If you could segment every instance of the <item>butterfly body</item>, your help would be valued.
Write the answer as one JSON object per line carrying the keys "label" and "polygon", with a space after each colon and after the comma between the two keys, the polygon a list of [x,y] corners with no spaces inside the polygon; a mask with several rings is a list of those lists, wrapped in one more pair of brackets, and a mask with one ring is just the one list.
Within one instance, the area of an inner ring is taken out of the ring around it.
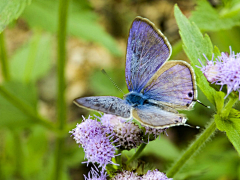
{"label": "butterfly body", "polygon": [[125,95],[124,99],[125,99],[128,104],[134,107],[135,106],[146,104],[149,98],[148,97],[143,95],[142,93],[138,93],[138,92],[133,91]]}
{"label": "butterfly body", "polygon": [[133,22],[129,32],[129,36],[127,45],[125,77],[129,93],[125,95],[123,99],[112,96],[102,96],[84,97],[75,99],[74,103],[81,107],[119,116],[127,119],[134,118],[144,125],[156,128],[162,128],[185,124],[187,119],[183,114],[179,114],[178,110],[190,110],[195,103],[197,96],[195,77],[194,72],[190,65],[184,61],[176,60],[168,61],[172,51],[171,46],[165,36],[155,26],[152,22],[145,18],[137,17]]}

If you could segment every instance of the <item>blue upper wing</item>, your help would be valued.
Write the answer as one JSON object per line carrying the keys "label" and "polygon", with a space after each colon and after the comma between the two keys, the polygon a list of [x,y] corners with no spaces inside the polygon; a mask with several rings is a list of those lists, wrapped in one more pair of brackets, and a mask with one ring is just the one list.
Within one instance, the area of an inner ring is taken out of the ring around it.
{"label": "blue upper wing", "polygon": [[127,85],[129,91],[133,91],[140,92],[150,79],[156,72],[169,58],[171,54],[171,47],[168,41],[164,35],[156,28],[154,24],[147,19],[139,17],[137,17],[133,22],[130,29],[127,47],[126,60],[125,76]]}

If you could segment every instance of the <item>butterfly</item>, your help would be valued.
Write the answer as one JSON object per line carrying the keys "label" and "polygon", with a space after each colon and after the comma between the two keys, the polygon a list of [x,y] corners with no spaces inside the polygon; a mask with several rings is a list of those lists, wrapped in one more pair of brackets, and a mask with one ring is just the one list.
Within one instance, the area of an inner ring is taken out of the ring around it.
{"label": "butterfly", "polygon": [[196,101],[197,97],[197,93],[195,77],[193,69],[187,62],[179,60],[174,60],[168,61],[171,55],[172,49],[170,44],[167,39],[160,30],[158,30],[152,22],[145,18],[140,17],[136,17],[131,26],[128,39],[127,46],[125,69],[125,77],[127,86],[129,93],[125,95],[123,99],[112,96],[102,96],[82,97],[74,100],[75,104],[81,107],[114,115],[127,119],[133,118],[140,122],[143,125],[159,129],[179,125],[184,125],[187,119],[184,114],[179,114],[178,110],[191,110]]}

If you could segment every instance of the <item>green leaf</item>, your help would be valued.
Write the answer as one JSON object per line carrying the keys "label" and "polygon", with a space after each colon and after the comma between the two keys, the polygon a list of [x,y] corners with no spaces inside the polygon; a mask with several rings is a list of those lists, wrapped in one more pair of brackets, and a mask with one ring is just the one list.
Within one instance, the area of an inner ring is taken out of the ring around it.
{"label": "green leaf", "polygon": [[[104,30],[97,22],[98,18],[97,19],[97,14],[94,13],[90,7],[89,2],[85,0],[86,1],[71,1],[69,14],[68,21],[68,32],[72,35],[90,42],[95,42],[100,44],[104,46],[113,54],[119,56],[123,54],[119,49],[117,44],[113,38],[108,34]],[[26,20],[30,27],[38,27],[53,33],[56,33],[57,29],[57,23],[56,19],[58,11],[58,1],[49,0],[49,1],[36,0],[27,8],[26,8],[22,16]]]}
{"label": "green leaf", "polygon": [[[146,147],[141,154],[141,155],[146,156],[153,155],[156,157],[160,157],[166,160],[172,160],[170,161],[177,159],[180,154],[180,152],[176,146],[168,139],[162,135],[161,136],[161,137],[156,139],[156,140],[149,142],[149,143]],[[123,154],[125,156],[129,156],[127,157],[133,156],[133,155],[136,151],[137,150],[133,149],[129,151],[124,151]]]}
{"label": "green leaf", "polygon": [[239,6],[235,5],[235,6],[229,9],[225,8],[222,11],[222,13],[217,12],[217,10],[212,7],[209,2],[205,0],[200,0],[202,1],[198,1],[198,4],[195,11],[192,12],[192,16],[190,18],[191,21],[195,22],[198,27],[202,30],[207,31],[217,31],[231,28],[234,26],[240,25],[240,15]]}
{"label": "green leaf", "polygon": [[25,165],[23,169],[24,173],[26,179],[31,179],[31,177],[36,180],[39,175],[39,173],[41,174],[46,162],[46,155],[48,152],[49,145],[47,141],[47,136],[46,129],[40,126],[35,126],[30,130],[32,131],[28,134],[28,138],[22,143],[24,143],[23,146],[25,154],[25,162],[32,162],[30,163],[25,163]]}
{"label": "green leaf", "polygon": [[222,113],[221,112],[224,106],[224,100],[225,94],[223,92],[219,91],[217,92],[216,93],[214,98],[215,98],[216,105],[216,109],[218,113]]}
{"label": "green leaf", "polygon": [[36,32],[28,44],[18,50],[14,55],[11,60],[10,68],[11,76],[13,79],[27,82],[31,81],[35,81],[44,76],[46,73],[50,68],[51,63],[51,59],[50,54],[51,56],[52,42],[51,44],[52,39],[50,35],[39,33],[41,32]]}
{"label": "green leaf", "polygon": [[222,131],[225,131],[227,136],[239,154],[240,156],[240,111],[239,111],[235,109],[231,109],[230,113],[227,119],[223,119],[219,116],[221,115],[215,115],[215,121],[218,129]]}
{"label": "green leaf", "polygon": [[215,105],[214,101],[215,91],[209,84],[207,80],[201,71],[200,68],[197,68],[196,65],[201,67],[201,65],[198,59],[202,62],[205,62],[206,60],[203,55],[204,53],[208,59],[212,59],[213,47],[210,38],[206,34],[203,38],[203,36],[197,26],[193,23],[189,22],[189,20],[184,16],[176,4],[175,9],[175,17],[180,30],[180,34],[183,42],[183,48],[185,52],[190,60],[193,68],[195,70],[197,83],[199,87],[211,103]]}
{"label": "green leaf", "polygon": [[15,19],[17,19],[23,11],[31,2],[31,0],[1,0],[0,3],[0,33],[4,30],[9,23]]}
{"label": "green leaf", "polygon": [[[28,116],[27,116],[10,102],[1,94],[0,95],[0,115],[1,113],[0,127],[18,128],[21,127],[27,126],[32,122]],[[25,103],[32,107],[34,108],[32,109],[36,109],[37,100],[36,91],[36,87],[32,84],[24,84],[20,82],[7,82],[2,85],[2,86],[10,92],[16,96]]]}

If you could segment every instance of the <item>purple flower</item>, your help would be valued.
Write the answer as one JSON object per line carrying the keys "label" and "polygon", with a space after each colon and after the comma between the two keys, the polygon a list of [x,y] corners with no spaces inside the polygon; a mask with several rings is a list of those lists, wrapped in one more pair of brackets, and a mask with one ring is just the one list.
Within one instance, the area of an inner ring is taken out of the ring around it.
{"label": "purple flower", "polygon": [[113,180],[141,180],[141,177],[137,175],[137,173],[132,172],[124,170],[125,171],[123,171],[119,173],[110,179]]}
{"label": "purple flower", "polygon": [[83,122],[81,124],[77,124],[77,127],[71,131],[70,132],[74,137],[74,138],[78,144],[81,144],[84,149],[85,153],[85,158],[89,159],[88,160],[87,163],[91,162],[94,163],[98,163],[101,168],[102,166],[104,170],[107,164],[114,164],[111,160],[114,156],[116,148],[113,144],[115,141],[111,142],[112,136],[111,131],[105,126],[104,126],[99,122],[95,119],[95,120],[90,119],[90,115],[88,119],[83,118]]}
{"label": "purple flower", "polygon": [[97,171],[92,168],[90,172],[89,171],[88,176],[87,178],[84,174],[84,179],[87,180],[107,180],[107,176],[106,172],[102,171],[101,170],[100,176],[97,172]]}
{"label": "purple flower", "polygon": [[213,59],[214,55],[213,55],[211,60],[208,60],[206,56],[204,54],[205,59],[207,60],[207,64],[204,66],[200,60],[199,60],[202,66],[203,67],[199,67],[204,74],[208,81],[217,85],[221,85],[220,91],[221,91],[223,86],[227,84],[227,96],[226,94],[225,99],[232,91],[236,91],[240,92],[240,53],[235,54],[231,49],[231,46],[230,49],[230,54],[222,52],[221,54],[222,55],[217,57],[215,62]]}
{"label": "purple flower", "polygon": [[114,156],[115,158],[115,151],[116,149],[112,142],[110,142],[110,136],[102,135],[100,134],[88,139],[90,140],[88,142],[88,143],[84,145],[85,156],[88,160],[88,162],[97,163],[99,163],[99,166],[105,168],[106,165],[109,164],[114,164],[111,160]]}
{"label": "purple flower", "polygon": [[106,114],[103,115],[103,116],[99,118],[101,120],[102,124],[110,128],[113,132],[113,137],[118,141],[114,144],[124,150],[129,150],[138,146],[143,142],[142,137],[142,131],[139,127],[139,126],[130,121],[131,122],[125,122],[127,121],[122,118],[118,117],[114,115]]}
{"label": "purple flower", "polygon": [[166,132],[166,130],[167,128],[162,129],[152,128],[147,126],[143,126],[145,129],[145,135],[148,135],[148,142],[150,140],[151,141],[156,139],[156,137],[157,137],[162,133]]}
{"label": "purple flower", "polygon": [[168,178],[165,174],[161,172],[156,169],[156,170],[151,171],[150,169],[145,175],[143,175],[141,180],[172,180],[172,178]]}

